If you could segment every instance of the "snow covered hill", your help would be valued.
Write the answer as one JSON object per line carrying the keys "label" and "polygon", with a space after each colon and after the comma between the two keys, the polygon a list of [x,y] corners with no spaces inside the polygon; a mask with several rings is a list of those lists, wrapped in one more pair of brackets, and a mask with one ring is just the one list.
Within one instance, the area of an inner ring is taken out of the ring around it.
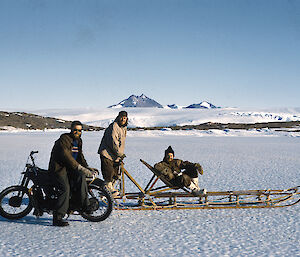
{"label": "snow covered hill", "polygon": [[[130,127],[157,127],[171,126],[196,125],[209,122],[230,123],[252,123],[282,121],[300,121],[300,108],[263,109],[222,108],[206,109],[197,109],[182,108],[178,109],[162,108],[121,108],[128,112],[129,122]],[[89,108],[87,109],[53,110],[36,111],[39,114],[45,116],[49,116],[67,120],[79,120],[87,124],[102,127],[107,127],[115,118],[121,109],[117,108],[94,109]]]}
{"label": "snow covered hill", "polygon": [[192,104],[184,108],[197,108],[212,109],[217,108],[216,106],[206,101],[202,101],[204,102],[200,102],[199,104]]}

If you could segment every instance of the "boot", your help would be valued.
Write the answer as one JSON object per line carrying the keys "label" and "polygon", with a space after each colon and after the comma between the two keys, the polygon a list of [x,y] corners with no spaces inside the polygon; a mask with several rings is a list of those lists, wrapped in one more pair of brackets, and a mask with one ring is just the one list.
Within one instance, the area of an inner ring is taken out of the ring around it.
{"label": "boot", "polygon": [[198,177],[196,178],[191,178],[191,183],[188,188],[191,189],[193,195],[198,196],[204,195],[208,192],[207,191],[206,189],[200,189],[198,183]]}
{"label": "boot", "polygon": [[113,178],[112,185],[112,186],[116,191],[115,187],[117,186],[118,182],[121,182],[121,176],[117,176],[119,177]]}
{"label": "boot", "polygon": [[115,189],[112,182],[106,182],[106,185],[108,189],[111,193],[114,199],[115,198],[116,198],[120,196],[120,195],[119,191]]}
{"label": "boot", "polygon": [[187,187],[193,191],[194,190],[195,190],[199,189],[198,182],[198,178],[191,178],[191,182],[189,186]]}
{"label": "boot", "polygon": [[195,196],[203,196],[207,194],[207,190],[205,188],[203,189],[199,189],[201,188],[192,190],[192,194]]}
{"label": "boot", "polygon": [[99,205],[97,199],[95,198],[91,198],[90,200],[89,198],[89,203],[90,201],[89,205],[84,208],[83,209],[82,211],[87,214],[91,214],[98,209]]}
{"label": "boot", "polygon": [[62,227],[67,226],[70,224],[66,221],[65,221],[61,218],[64,216],[55,212],[53,214],[53,226],[57,226]]}

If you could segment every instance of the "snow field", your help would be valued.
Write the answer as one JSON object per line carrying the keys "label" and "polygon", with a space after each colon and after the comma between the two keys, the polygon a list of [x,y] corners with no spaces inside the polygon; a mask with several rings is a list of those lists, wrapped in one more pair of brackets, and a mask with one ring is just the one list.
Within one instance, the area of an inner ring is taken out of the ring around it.
{"label": "snow field", "polygon": [[231,123],[250,123],[261,122],[296,121],[300,121],[300,108],[274,108],[270,109],[236,108],[199,109],[186,109],[152,108],[107,108],[103,109],[91,108],[85,109],[71,109],[47,110],[33,111],[35,113],[46,116],[55,117],[66,120],[79,120],[87,124],[103,127],[107,127],[115,118],[120,110],[126,110],[128,113],[129,123],[129,127],[145,127],[182,125],[196,125],[208,122]]}
{"label": "snow field", "polygon": [[[31,214],[21,220],[9,221],[0,216],[0,256],[198,256],[300,256],[300,205],[291,207],[275,209],[191,210],[137,211],[114,211],[106,221],[98,223],[87,222],[79,216],[70,216],[70,226],[66,228],[53,227],[51,216],[45,215],[38,220]],[[265,189],[281,189],[299,185],[300,151],[299,138],[285,137],[200,137],[192,135],[148,135],[129,132],[126,144],[125,168],[144,187],[153,174],[139,162],[140,157],[151,164],[161,160],[165,149],[171,144],[175,152],[175,157],[201,163],[205,174],[199,178],[199,184],[209,191],[222,190]],[[30,150],[39,150],[36,161],[41,168],[47,168],[51,149],[61,132],[24,132],[20,133],[0,133],[0,190],[19,182],[20,173],[23,169]],[[90,166],[100,168],[100,163],[97,151],[103,132],[84,132],[83,136],[85,156]],[[127,190],[136,191],[135,187],[126,181]]]}

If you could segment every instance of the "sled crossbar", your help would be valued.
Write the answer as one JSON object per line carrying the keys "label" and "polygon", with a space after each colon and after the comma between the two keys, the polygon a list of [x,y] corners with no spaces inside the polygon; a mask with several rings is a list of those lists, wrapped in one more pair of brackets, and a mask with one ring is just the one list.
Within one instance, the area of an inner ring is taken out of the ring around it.
{"label": "sled crossbar", "polygon": [[[121,195],[115,199],[115,209],[120,210],[151,210],[184,209],[223,209],[246,208],[271,208],[292,206],[300,202],[300,186],[295,187],[284,190],[273,190],[269,189],[263,190],[247,190],[225,191],[217,191],[207,192],[205,195],[197,196],[192,195],[186,188],[180,188],[173,185],[168,181],[152,166],[143,160],[140,160],[153,174],[151,178],[144,189],[137,182],[129,173],[122,164],[120,169],[121,173],[120,191]],[[137,188],[139,192],[125,192],[125,184],[124,179],[125,175]],[[155,187],[159,180],[163,182],[164,186]]]}

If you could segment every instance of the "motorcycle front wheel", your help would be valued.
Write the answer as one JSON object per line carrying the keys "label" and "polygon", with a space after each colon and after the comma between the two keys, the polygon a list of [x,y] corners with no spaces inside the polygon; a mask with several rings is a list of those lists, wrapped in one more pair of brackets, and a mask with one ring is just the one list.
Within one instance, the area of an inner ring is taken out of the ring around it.
{"label": "motorcycle front wheel", "polygon": [[12,186],[7,188],[0,193],[0,215],[8,219],[19,219],[29,214],[33,207],[32,202],[32,200],[30,196],[27,188],[20,186]]}
{"label": "motorcycle front wheel", "polygon": [[109,217],[112,211],[113,207],[113,199],[110,193],[106,187],[91,185],[88,186],[89,194],[89,199],[90,203],[93,207],[92,211],[88,213],[84,212],[81,213],[82,217],[83,217],[88,220],[93,222],[97,222],[102,221]]}

